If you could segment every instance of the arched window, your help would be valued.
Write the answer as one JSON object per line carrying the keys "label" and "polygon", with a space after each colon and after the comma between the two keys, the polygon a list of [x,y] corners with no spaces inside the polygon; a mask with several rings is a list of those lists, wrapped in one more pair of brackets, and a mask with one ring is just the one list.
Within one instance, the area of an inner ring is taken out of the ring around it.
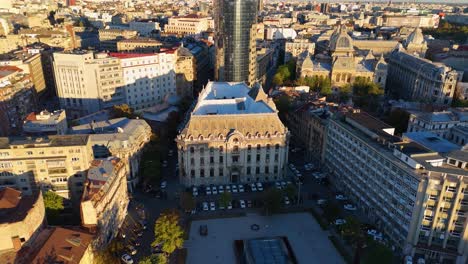
{"label": "arched window", "polygon": [[220,152],[223,152],[223,146],[220,146],[219,149]]}
{"label": "arched window", "polygon": [[257,144],[257,150],[259,151],[261,149],[261,145],[259,144]]}
{"label": "arched window", "polygon": [[275,144],[275,149],[278,150],[280,146],[279,144]]}
{"label": "arched window", "polygon": [[238,143],[240,141],[236,138],[234,138],[233,141],[234,143]]}
{"label": "arched window", "polygon": [[239,152],[239,147],[238,146],[234,146],[233,148],[233,152]]}

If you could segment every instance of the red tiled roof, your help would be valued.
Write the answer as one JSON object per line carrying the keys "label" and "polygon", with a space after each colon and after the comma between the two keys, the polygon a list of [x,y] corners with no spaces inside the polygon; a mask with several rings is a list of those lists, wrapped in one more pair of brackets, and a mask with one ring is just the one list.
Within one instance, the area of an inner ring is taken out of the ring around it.
{"label": "red tiled roof", "polygon": [[156,54],[152,53],[118,53],[113,52],[109,53],[109,56],[122,59],[135,58],[142,57],[153,56]]}
{"label": "red tiled roof", "polygon": [[34,121],[38,120],[36,118],[36,114],[33,112],[32,112],[26,117],[26,121]]}
{"label": "red tiled roof", "polygon": [[17,207],[17,206],[21,199],[21,192],[16,190],[9,187],[6,187],[0,191],[0,209],[6,209],[13,208]]}

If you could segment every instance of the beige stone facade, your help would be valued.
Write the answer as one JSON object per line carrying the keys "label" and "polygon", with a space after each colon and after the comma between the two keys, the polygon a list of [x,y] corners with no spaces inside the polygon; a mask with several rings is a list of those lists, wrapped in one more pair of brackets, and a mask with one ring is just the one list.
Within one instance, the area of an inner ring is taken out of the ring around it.
{"label": "beige stone facade", "polygon": [[348,34],[344,26],[339,26],[331,36],[328,49],[329,54],[318,54],[312,59],[308,50],[301,55],[297,61],[297,73],[301,78],[317,76],[322,77],[328,77],[331,81],[333,87],[340,87],[352,83],[357,78],[363,78],[376,83],[385,89],[387,70],[387,64],[382,55],[378,60],[373,54],[371,49],[365,57],[355,55],[355,52],[352,39]]}
{"label": "beige stone facade", "polygon": [[89,139],[87,135],[74,135],[72,136],[51,136],[34,139],[28,138],[0,138],[0,166],[2,167],[0,187],[14,187],[22,191],[26,194],[30,194],[38,189],[40,186],[42,190],[51,190],[66,198],[80,198],[86,172],[93,157],[93,153]]}
{"label": "beige stone facade", "polygon": [[162,45],[162,43],[153,39],[147,38],[133,38],[131,39],[127,39],[118,41],[117,44],[117,51],[120,52],[128,52],[149,53],[157,53]]}
{"label": "beige stone facade", "polygon": [[165,26],[164,31],[166,33],[174,34],[182,36],[191,35],[196,35],[208,30],[210,25],[212,25],[212,18],[206,17],[200,17],[196,15],[186,15],[188,16],[174,17],[170,17],[168,20],[168,24]]}
{"label": "beige stone facade", "polygon": [[185,47],[181,47],[177,49],[176,54],[177,59],[175,67],[176,79],[176,91],[178,96],[185,97],[193,97],[193,84],[196,79],[196,63],[195,58],[188,49],[184,48]]}
{"label": "beige stone facade", "polygon": [[310,40],[304,39],[294,39],[294,41],[292,42],[286,42],[285,45],[285,50],[284,63],[296,58],[301,54],[308,50],[309,52],[314,53],[315,49],[315,43],[308,41]]}
{"label": "beige stone facade", "polygon": [[[4,253],[7,251],[19,251],[22,246],[29,245],[34,242],[35,237],[43,226],[45,222],[45,211],[44,204],[41,192],[37,192],[31,195],[23,195],[18,191],[9,188],[5,188],[0,191],[2,198],[0,198],[0,209],[2,213],[0,216],[0,252]],[[0,253],[0,262],[2,262],[2,258]]]}
{"label": "beige stone facade", "polygon": [[82,225],[97,234],[96,235],[93,245],[96,250],[102,249],[106,247],[112,239],[116,237],[117,233],[123,222],[127,213],[127,208],[129,201],[127,189],[127,178],[128,172],[124,162],[117,158],[112,157],[104,160],[94,160],[91,165],[88,171],[83,194],[80,206]]}
{"label": "beige stone facade", "polygon": [[267,96],[260,87],[250,89],[244,83],[232,83],[210,82],[201,93],[197,103],[183,129],[176,139],[179,151],[178,155],[180,167],[179,176],[180,182],[186,186],[208,184],[246,183],[278,180],[284,177],[287,163],[289,132],[279,119],[274,103]]}

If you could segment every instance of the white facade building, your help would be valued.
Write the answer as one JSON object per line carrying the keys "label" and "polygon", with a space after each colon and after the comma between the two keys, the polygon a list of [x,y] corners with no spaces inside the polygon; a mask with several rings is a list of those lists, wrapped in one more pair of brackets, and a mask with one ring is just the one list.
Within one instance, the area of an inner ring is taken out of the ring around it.
{"label": "white facade building", "polygon": [[133,54],[111,53],[112,57],[120,59],[120,63],[123,73],[125,100],[128,105],[137,111],[146,108],[154,106],[162,102],[168,96],[176,95],[176,76],[175,71],[176,57],[171,49],[170,51],[154,54]]}
{"label": "white facade building", "polygon": [[129,29],[132,30],[136,31],[142,36],[148,36],[154,31],[159,31],[160,29],[159,23],[155,21],[147,20],[149,21],[133,21],[129,22]]}
{"label": "white facade building", "polygon": [[186,186],[207,184],[246,183],[280,180],[284,177],[287,162],[288,152],[289,132],[279,119],[274,102],[264,93],[262,87],[250,88],[243,83],[209,82],[201,93],[188,121],[176,139],[179,151],[178,157],[180,166],[179,175],[180,182]]}

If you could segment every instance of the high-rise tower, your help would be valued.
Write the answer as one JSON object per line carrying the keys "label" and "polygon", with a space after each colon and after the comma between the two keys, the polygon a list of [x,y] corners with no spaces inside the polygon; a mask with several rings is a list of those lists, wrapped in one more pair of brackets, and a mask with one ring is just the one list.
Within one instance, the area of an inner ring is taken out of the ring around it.
{"label": "high-rise tower", "polygon": [[216,61],[215,78],[220,81],[237,82],[245,82],[252,85],[256,78],[256,45],[255,41],[258,0],[214,0],[215,15],[215,31]]}

